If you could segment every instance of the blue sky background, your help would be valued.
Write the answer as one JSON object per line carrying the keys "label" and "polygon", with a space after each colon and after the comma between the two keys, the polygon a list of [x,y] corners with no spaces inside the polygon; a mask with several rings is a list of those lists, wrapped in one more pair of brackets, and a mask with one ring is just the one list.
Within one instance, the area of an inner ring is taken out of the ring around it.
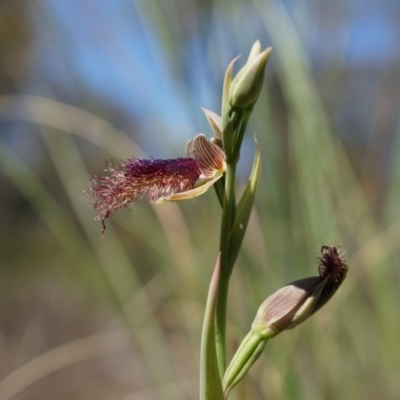
{"label": "blue sky background", "polygon": [[[167,1],[154,2],[168,24],[169,34],[163,27],[149,2],[121,0],[89,1],[38,0],[28,3],[29,19],[32,23],[34,52],[29,77],[20,85],[19,92],[41,95],[74,104],[88,111],[100,112],[92,103],[102,106],[103,116],[113,124],[126,130],[151,151],[159,151],[158,135],[168,133],[168,142],[177,146],[196,132],[208,130],[206,121],[200,110],[201,106],[219,111],[220,87],[225,69],[232,57],[247,51],[256,38],[266,47],[271,41],[263,25],[263,16],[247,3],[233,2],[227,13],[217,1],[211,9],[200,7],[197,2]],[[307,2],[286,1],[281,3],[287,10],[297,30],[301,43],[316,73],[328,71],[334,66],[343,74],[350,72],[354,76],[343,89],[343,100],[339,109],[332,110],[332,119],[343,137],[352,140],[365,140],[369,135],[372,100],[381,76],[390,65],[399,65],[400,1],[363,1],[359,0],[328,2],[316,1]],[[268,69],[269,76],[273,76],[275,66],[273,57]],[[171,42],[175,48],[173,53],[170,48]]]}

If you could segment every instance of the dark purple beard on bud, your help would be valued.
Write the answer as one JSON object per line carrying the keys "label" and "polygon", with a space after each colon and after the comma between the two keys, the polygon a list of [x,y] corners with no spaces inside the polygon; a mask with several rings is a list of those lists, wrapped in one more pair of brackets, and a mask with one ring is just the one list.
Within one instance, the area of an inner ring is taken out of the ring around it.
{"label": "dark purple beard on bud", "polygon": [[320,308],[334,295],[345,279],[349,268],[343,255],[337,247],[324,245],[321,249],[321,256],[319,259],[319,268],[318,268],[321,282],[326,279],[326,282],[316,305],[314,312]]}
{"label": "dark purple beard on bud", "polygon": [[345,259],[339,249],[335,246],[330,246],[324,245],[321,249],[321,256],[319,259],[319,273],[322,279],[330,275],[335,279],[337,275],[341,275],[347,272],[348,268]]}

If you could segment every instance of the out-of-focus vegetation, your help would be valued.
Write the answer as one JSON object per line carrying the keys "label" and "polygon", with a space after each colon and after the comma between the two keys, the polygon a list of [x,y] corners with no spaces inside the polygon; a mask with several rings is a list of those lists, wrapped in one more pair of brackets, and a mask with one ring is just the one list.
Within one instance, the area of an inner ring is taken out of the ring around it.
{"label": "out-of-focus vegetation", "polygon": [[[400,391],[399,292],[400,219],[399,56],[378,45],[399,34],[400,11],[394,2],[376,2],[375,8],[364,10],[364,3],[252,1],[172,1],[70,2],[43,0],[3,0],[0,5],[0,370],[0,399],[195,399],[198,395],[198,371],[200,332],[207,288],[217,253],[220,213],[218,202],[213,193],[188,202],[154,207],[139,204],[112,217],[104,240],[100,236],[101,227],[83,194],[90,173],[100,174],[105,160],[148,155],[161,158],[182,156],[186,140],[201,130],[212,136],[199,106],[218,111],[223,75],[228,61],[239,53],[246,54],[255,39],[274,48],[264,88],[250,122],[262,148],[264,169],[254,212],[231,285],[229,311],[231,354],[248,329],[259,304],[274,290],[293,280],[316,273],[316,260],[321,244],[341,244],[351,268],[345,283],[331,303],[303,325],[272,340],[250,374],[232,393],[231,399],[396,399]],[[241,161],[243,185],[251,165],[252,138]]]}

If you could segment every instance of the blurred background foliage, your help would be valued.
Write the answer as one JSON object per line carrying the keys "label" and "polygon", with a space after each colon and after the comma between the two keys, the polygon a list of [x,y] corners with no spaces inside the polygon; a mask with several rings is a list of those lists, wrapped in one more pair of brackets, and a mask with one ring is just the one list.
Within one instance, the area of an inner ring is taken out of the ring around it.
{"label": "blurred background foliage", "polygon": [[255,40],[274,48],[267,70],[266,83],[254,112],[239,169],[238,188],[245,184],[253,159],[252,132],[256,132],[263,152],[263,173],[250,226],[231,284],[229,311],[229,355],[247,332],[259,304],[275,289],[293,280],[316,274],[318,250],[323,244],[341,244],[351,268],[347,280],[332,301],[304,325],[269,342],[264,355],[230,397],[234,399],[397,399],[400,388],[399,310],[400,185],[399,70],[400,5],[396,0],[372,1],[186,0],[121,1],[1,0],[0,11],[0,399],[198,399],[198,370],[200,333],[207,289],[218,246],[220,210],[213,192],[189,202],[152,207],[142,203],[112,217],[105,239],[100,239],[101,223],[93,221],[94,211],[82,193],[90,174],[100,174],[107,160],[152,156],[157,158],[182,157],[186,141],[200,131],[212,136],[199,106],[219,111],[223,74],[230,60],[238,54],[246,55]]}

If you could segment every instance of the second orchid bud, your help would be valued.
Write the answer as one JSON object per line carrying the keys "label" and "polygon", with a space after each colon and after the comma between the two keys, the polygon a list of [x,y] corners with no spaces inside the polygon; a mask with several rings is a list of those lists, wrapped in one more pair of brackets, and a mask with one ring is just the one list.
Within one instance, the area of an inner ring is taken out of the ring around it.
{"label": "second orchid bud", "polygon": [[253,329],[258,330],[263,337],[270,338],[285,330],[293,328],[308,318],[324,305],[333,295],[340,286],[347,274],[348,268],[344,258],[339,249],[335,246],[322,246],[321,253],[319,271],[319,276],[311,277],[296,281],[278,290],[264,301],[260,307],[253,323]]}
{"label": "second orchid bud", "polygon": [[293,282],[279,289],[265,300],[259,308],[250,331],[241,343],[224,376],[223,387],[226,398],[230,391],[246,374],[261,354],[268,340],[285,330],[291,329],[303,322],[324,305],[334,294],[341,285],[347,275],[348,267],[343,255],[336,246],[323,246],[319,260],[319,276],[310,277]]}

